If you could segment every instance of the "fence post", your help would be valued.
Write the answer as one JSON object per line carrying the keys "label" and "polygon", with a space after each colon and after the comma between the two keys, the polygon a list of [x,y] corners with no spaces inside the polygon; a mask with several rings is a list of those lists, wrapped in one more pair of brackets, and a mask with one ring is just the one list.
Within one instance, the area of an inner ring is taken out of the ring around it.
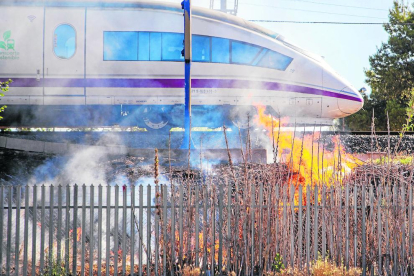
{"label": "fence post", "polygon": [[311,186],[307,185],[306,196],[306,240],[306,260],[308,275],[310,272],[310,194],[311,192],[310,187]]}
{"label": "fence post", "polygon": [[388,221],[390,214],[390,208],[391,208],[389,192],[389,187],[388,185],[384,188],[386,189],[385,194],[386,192],[386,197],[385,202],[387,202],[386,207],[385,227],[386,231],[386,257],[386,267],[389,267],[390,255],[390,244],[389,246],[390,237]]}
{"label": "fence post", "polygon": [[382,257],[381,259],[382,253],[382,220],[381,216],[382,196],[382,185],[378,185],[377,189],[378,197],[378,201],[377,206],[378,204],[377,216],[378,224],[377,222],[378,236],[378,274],[381,275],[382,275]]}
{"label": "fence post", "polygon": [[319,233],[318,224],[318,187],[316,184],[314,187],[314,242],[313,240],[314,248],[314,255],[313,260],[317,260],[318,256],[318,231]]}
{"label": "fence post", "polygon": [[[234,201],[235,214],[234,219],[235,217],[235,229],[239,229],[240,211],[239,196],[238,191],[239,191],[237,182],[235,182],[235,189],[234,198],[233,203]],[[240,244],[239,237],[239,233],[233,238],[235,238],[233,243],[234,245],[234,261],[235,265],[234,266],[234,270],[235,272],[239,271],[239,252]]]}
{"label": "fence post", "polygon": [[[29,227],[28,223],[29,215],[29,194],[28,190],[30,186],[26,185],[24,190],[25,190],[25,213],[24,234],[24,249],[23,268],[22,272],[23,270],[24,275],[27,275],[28,257],[28,231]],[[3,190],[2,189],[0,194],[1,194],[0,201],[2,201],[3,195]],[[3,208],[3,202],[1,202],[0,205],[0,210],[4,209]],[[1,221],[3,218],[3,213],[0,219]],[[1,190],[2,188],[3,187],[0,187]],[[0,228],[3,229],[3,228],[4,227]],[[1,263],[1,258],[0,261]]]}
{"label": "fence post", "polygon": [[283,231],[282,235],[283,255],[283,262],[285,267],[287,267],[287,245],[288,241],[287,224],[287,195],[288,185],[284,185],[283,188],[283,216],[282,223]]}
{"label": "fence post", "polygon": [[131,206],[130,213],[130,229],[131,233],[130,240],[130,267],[131,275],[134,275],[135,270],[134,272],[135,243],[135,216],[135,212],[134,214],[135,208],[135,186],[133,183],[130,187],[130,208]]}
{"label": "fence post", "polygon": [[[227,249],[227,266],[230,271],[231,267],[230,268],[231,261],[231,251],[230,244],[236,245],[235,244],[234,240],[235,242],[234,235],[232,238],[231,231],[231,204],[232,198],[231,200],[232,192],[231,182],[229,181],[228,181],[227,192],[227,238],[229,243]],[[236,225],[234,228],[236,234],[238,229]],[[236,263],[234,263],[234,265],[233,269],[235,270]],[[235,245],[234,247],[233,245],[233,250],[235,250]],[[230,242],[231,241],[232,241],[234,242]]]}
{"label": "fence post", "polygon": [[195,190],[194,205],[195,203],[195,214],[194,218],[195,222],[195,252],[194,256],[195,260],[195,266],[198,267],[199,263],[200,244],[199,235],[200,231],[199,226],[200,228],[199,222],[200,224],[199,211],[199,188],[197,183]]}
{"label": "fence post", "polygon": [[280,216],[279,211],[280,202],[279,185],[276,185],[275,190],[276,203],[275,208],[276,209],[275,212],[275,255],[278,254],[279,254],[279,244],[278,240],[279,236],[279,220]]}
{"label": "fence post", "polygon": [[154,210],[155,208],[154,216],[154,220],[155,220],[154,224],[155,230],[155,245],[154,243],[155,249],[154,247],[155,253],[155,261],[154,259],[155,267],[155,276],[158,276],[159,256],[159,247],[160,235],[159,231],[160,231],[159,227],[159,223],[161,214],[161,210],[159,198],[160,198],[160,192],[158,183],[156,183],[155,190],[155,205]]}
{"label": "fence post", "polygon": [[126,224],[127,218],[127,213],[126,209],[127,201],[127,187],[125,184],[122,186],[123,192],[122,191],[123,197],[123,203],[122,212],[123,210],[122,221],[122,270],[124,275],[126,275],[126,252],[127,254],[126,245],[126,230],[127,222]]}
{"label": "fence post", "polygon": [[254,275],[255,257],[255,213],[255,186],[253,182],[251,185],[251,274],[252,276]]}
{"label": "fence post", "polygon": [[68,184],[66,187],[66,206],[65,225],[65,268],[69,273],[69,253],[70,255],[69,245],[70,217],[70,188]]}
{"label": "fence post", "polygon": [[167,191],[167,187],[165,184],[161,186],[163,203],[163,275],[165,276],[167,275],[167,271],[166,267],[167,265],[166,261],[167,243],[167,225],[168,221],[167,206],[167,198],[168,194]]}
{"label": "fence post", "polygon": [[20,255],[20,220],[21,200],[21,187],[19,184],[16,188],[16,233],[15,252],[15,276],[19,276],[19,269],[20,263],[19,265]]}
{"label": "fence post", "polygon": [[208,197],[207,188],[205,184],[203,187],[203,272],[206,273],[208,268],[207,263],[208,259],[207,254],[207,217],[208,201]]}
{"label": "fence post", "polygon": [[301,271],[302,267],[302,254],[303,234],[303,220],[302,216],[303,208],[303,186],[301,185],[299,185],[298,192],[299,193],[298,198],[298,258],[299,268]]}
{"label": "fence post", "polygon": [[33,199],[32,205],[33,207],[32,220],[32,265],[31,272],[32,276],[35,276],[36,268],[35,270],[36,264],[36,248],[37,242],[36,240],[37,232],[37,187],[35,184],[33,187],[33,196],[32,201]]}
{"label": "fence post", "polygon": [[218,186],[219,190],[218,192],[219,194],[218,205],[219,203],[219,221],[218,225],[219,237],[219,245],[218,260],[218,264],[219,274],[222,275],[222,260],[223,262],[222,254],[223,232],[222,234],[223,228],[223,201],[224,185],[219,184]]}
{"label": "fence post", "polygon": [[[271,260],[270,262],[270,257],[271,237],[271,212],[272,206],[271,202],[272,194],[272,188],[271,186],[267,188],[268,193],[268,197],[266,202],[267,204],[267,237],[265,262],[268,265],[263,269],[270,270]],[[236,227],[234,228],[238,229],[236,224]]]}
{"label": "fence post", "polygon": [[[49,268],[50,268],[53,264],[52,259],[53,261],[53,244],[54,224],[54,197],[55,199],[54,192],[54,186],[52,185],[50,186],[49,203],[50,208],[49,211],[49,261],[48,259]],[[49,276],[50,275],[52,274],[52,271],[49,269]]]}
{"label": "fence post", "polygon": [[93,275],[93,266],[94,260],[93,256],[94,256],[93,252],[94,248],[94,187],[92,184],[90,187],[90,228],[89,247],[89,275]]}
{"label": "fence post", "polygon": [[354,229],[353,233],[354,237],[354,267],[358,266],[357,265],[357,222],[358,224],[357,215],[357,209],[358,201],[357,203],[358,195],[357,197],[358,191],[358,187],[355,182],[353,191],[354,199]]}
{"label": "fence post", "polygon": [[263,231],[262,227],[263,215],[263,182],[260,183],[259,196],[259,223],[258,227],[259,231],[259,254],[258,258],[259,266],[259,274],[262,275],[263,268],[262,265],[262,252],[263,246],[262,248],[263,240]]}
{"label": "fence post", "polygon": [[176,234],[175,229],[176,229],[175,225],[176,219],[175,213],[176,209],[175,202],[175,186],[171,185],[171,232],[171,246],[172,244],[171,253],[172,258],[171,261],[171,266],[170,270],[171,276],[174,276],[175,272],[176,259],[175,252],[175,238]]}
{"label": "fence post", "polygon": [[[139,275],[142,275],[143,260],[142,256],[143,246],[143,185],[140,185],[139,188],[139,233]],[[117,209],[117,202],[116,204],[116,211]]]}
{"label": "fence post", "polygon": [[119,224],[118,226],[119,220],[119,186],[117,183],[115,186],[115,192],[114,196],[115,200],[114,201],[115,205],[114,210],[114,275],[118,274],[118,261],[119,241]]}
{"label": "fence post", "polygon": [[76,184],[74,185],[73,208],[73,242],[72,265],[72,272],[75,276],[77,273],[77,252],[78,232],[78,185]]}
{"label": "fence post", "polygon": [[111,186],[109,185],[107,185],[106,190],[107,195],[106,210],[106,258],[106,276],[109,276],[110,262],[110,230],[111,210],[111,196],[112,198],[111,190]]}
{"label": "fence post", "polygon": [[403,184],[401,184],[401,201],[400,214],[404,215],[403,216],[402,227],[401,239],[402,237],[402,243],[401,258],[402,262],[405,262],[405,257],[406,235],[406,230],[405,232],[406,224],[406,205],[407,207],[405,200],[405,185]]}
{"label": "fence post", "polygon": [[[185,201],[187,208],[186,206],[187,222],[186,224],[187,228],[187,243],[185,247],[182,248],[187,250],[183,252],[187,252],[187,258],[190,258],[191,256],[191,245],[192,229],[191,230],[192,223],[192,200],[193,202],[192,195],[192,189],[191,185],[187,185],[187,196],[186,203]],[[185,229],[184,227],[184,231],[185,233]]]}
{"label": "fence post", "polygon": [[293,184],[291,184],[290,187],[290,201],[291,213],[290,232],[290,264],[293,269],[294,266],[294,242],[294,227],[295,221],[294,200],[295,188]]}
{"label": "fence post", "polygon": [[349,228],[349,184],[347,183],[345,187],[345,201],[346,215],[345,213],[346,221],[346,228],[345,255],[345,261],[346,269],[349,270]]}
{"label": "fence post", "polygon": [[333,210],[335,207],[334,193],[334,189],[331,185],[330,190],[330,202],[329,215],[330,219],[329,220],[329,240],[330,256],[332,261],[334,261],[335,258],[333,257],[336,255],[334,251],[335,248],[333,236],[334,227],[333,222],[334,219],[333,214]]}
{"label": "fence post", "polygon": [[58,186],[58,212],[57,231],[57,263],[60,267],[61,263],[61,240],[62,216],[62,187],[60,183]]}
{"label": "fence post", "polygon": [[103,185],[99,184],[98,189],[98,247],[97,251],[98,255],[97,266],[97,272],[98,276],[101,276],[102,271],[101,263],[102,265],[102,195],[102,186]]}
{"label": "fence post", "polygon": [[[369,188],[369,199],[370,209],[369,207],[370,213],[369,218],[371,222],[370,233],[370,234],[373,238],[374,234],[374,224],[375,226],[374,219],[374,200],[373,185],[370,185]],[[375,254],[374,250],[374,246],[370,244],[369,252],[370,256],[373,256]],[[370,269],[370,274],[373,276],[374,276],[374,262],[371,262]]]}
{"label": "fence post", "polygon": [[211,271],[211,275],[214,275],[215,261],[215,224],[216,218],[215,199],[214,186],[212,187],[211,196],[211,201],[212,199],[211,206],[211,225],[212,223],[211,230]]}
{"label": "fence post", "polygon": [[366,274],[366,228],[365,224],[366,222],[365,203],[365,192],[366,194],[365,188],[367,187],[363,186],[362,189],[361,207],[362,215],[362,276],[365,276]]}
{"label": "fence post", "polygon": [[179,262],[182,268],[183,266],[183,219],[184,221],[183,212],[183,185],[181,182],[179,185],[179,195],[180,193],[179,200],[179,246],[180,244],[179,253]]}
{"label": "fence post", "polygon": [[86,199],[87,195],[86,186],[84,183],[82,186],[82,229],[81,244],[82,242],[81,249],[81,275],[85,275],[85,253],[86,235],[87,231],[86,230]]}
{"label": "fence post", "polygon": [[325,262],[326,256],[326,208],[326,185],[324,184],[322,184],[322,209],[321,213],[322,219],[322,258]]}
{"label": "fence post", "polygon": [[343,233],[342,214],[342,188],[343,187],[340,186],[336,187],[338,202],[338,219],[337,236],[338,256],[338,264],[341,264],[342,260],[342,253]]}
{"label": "fence post", "polygon": [[195,266],[198,267],[199,265],[199,223],[199,185],[197,184],[195,188]]}
{"label": "fence post", "polygon": [[[41,233],[40,253],[40,273],[43,273],[44,267],[44,261],[45,241],[45,191],[45,186],[44,183],[41,187]],[[19,230],[17,227],[16,231],[18,234],[18,230]]]}
{"label": "fence post", "polygon": [[151,186],[149,185],[147,185],[147,275],[150,275],[151,267],[150,269],[151,263]]}
{"label": "fence post", "polygon": [[[0,186],[0,273],[3,269],[3,249],[2,251],[3,243],[3,237],[4,221],[3,223],[4,217],[4,186]],[[27,228],[27,223],[26,226]]]}
{"label": "fence post", "polygon": [[[6,240],[7,238],[6,267],[6,275],[9,276],[10,274],[11,251],[11,236],[12,228],[11,230],[12,222],[12,185],[8,186],[8,209],[7,228],[7,233]],[[0,246],[3,246],[2,242]],[[0,272],[2,268],[0,266]]]}
{"label": "fence post", "polygon": [[[409,256],[413,256],[412,245],[413,247],[412,240],[412,227],[413,229],[412,210],[413,206],[412,205],[412,185],[409,185],[409,207],[408,205],[409,211],[409,224],[408,228],[409,232]],[[410,269],[409,274],[411,276],[413,271],[412,264],[413,263],[410,259],[410,263],[409,265]]]}

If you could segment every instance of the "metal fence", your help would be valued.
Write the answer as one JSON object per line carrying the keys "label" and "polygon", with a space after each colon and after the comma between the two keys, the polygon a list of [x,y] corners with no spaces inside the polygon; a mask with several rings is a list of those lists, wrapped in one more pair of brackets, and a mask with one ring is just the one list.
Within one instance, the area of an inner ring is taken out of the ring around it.
{"label": "metal fence", "polygon": [[54,268],[73,275],[130,275],[133,269],[134,275],[173,275],[180,272],[185,265],[192,265],[212,274],[234,271],[239,275],[260,275],[272,269],[273,260],[277,254],[281,255],[285,266],[296,266],[303,269],[309,269],[309,264],[319,258],[331,260],[346,267],[357,266],[363,268],[363,274],[380,275],[399,275],[404,272],[411,273],[413,247],[412,186],[367,186],[349,185],[333,187],[308,187],[271,184],[245,184],[223,183],[219,185],[185,184],[173,185],[121,186],[0,186],[0,266],[4,275],[50,275]]}

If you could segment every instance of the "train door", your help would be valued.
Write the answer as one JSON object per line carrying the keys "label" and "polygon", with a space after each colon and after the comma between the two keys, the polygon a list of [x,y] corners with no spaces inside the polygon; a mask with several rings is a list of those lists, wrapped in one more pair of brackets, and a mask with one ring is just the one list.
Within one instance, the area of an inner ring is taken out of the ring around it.
{"label": "train door", "polygon": [[44,105],[61,105],[72,106],[85,104],[84,85],[85,61],[84,57],[85,37],[85,8],[78,8],[55,7],[51,8],[46,8],[45,15],[45,51],[44,55],[45,73],[45,88],[44,92],[45,96],[44,101]]}

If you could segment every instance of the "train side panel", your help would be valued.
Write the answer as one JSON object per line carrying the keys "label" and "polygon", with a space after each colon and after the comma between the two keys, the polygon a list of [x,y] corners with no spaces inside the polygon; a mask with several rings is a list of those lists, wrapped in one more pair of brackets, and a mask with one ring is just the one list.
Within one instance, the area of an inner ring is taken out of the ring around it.
{"label": "train side panel", "polygon": [[12,86],[6,97],[0,98],[0,104],[7,104],[11,105],[15,104],[22,105],[36,104],[37,101],[42,99],[43,93],[43,29],[44,11],[42,7],[2,7],[0,19],[0,78],[5,79],[23,79],[20,81],[16,81]]}

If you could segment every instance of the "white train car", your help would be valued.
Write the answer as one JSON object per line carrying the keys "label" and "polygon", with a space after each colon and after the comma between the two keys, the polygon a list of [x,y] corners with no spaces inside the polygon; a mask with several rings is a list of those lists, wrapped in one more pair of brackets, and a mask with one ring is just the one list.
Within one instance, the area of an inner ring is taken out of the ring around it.
{"label": "white train car", "polygon": [[[144,127],[150,130],[164,131],[183,124],[184,84],[184,64],[181,52],[183,48],[183,11],[180,5],[153,2],[67,1],[6,1],[0,1],[0,80],[13,79],[10,92],[0,99],[0,103],[8,106],[0,126],[33,126],[52,127],[107,126],[115,125]],[[356,112],[363,106],[363,100],[358,91],[331,69],[323,59],[288,43],[279,35],[240,18],[215,11],[193,7],[193,47],[192,86],[193,126],[219,127],[223,124],[234,123],[244,128],[246,113],[254,112],[253,106],[265,106],[270,114],[283,117],[288,116],[298,123],[317,124],[330,124],[334,118],[341,118]]]}

